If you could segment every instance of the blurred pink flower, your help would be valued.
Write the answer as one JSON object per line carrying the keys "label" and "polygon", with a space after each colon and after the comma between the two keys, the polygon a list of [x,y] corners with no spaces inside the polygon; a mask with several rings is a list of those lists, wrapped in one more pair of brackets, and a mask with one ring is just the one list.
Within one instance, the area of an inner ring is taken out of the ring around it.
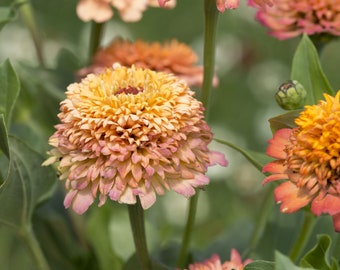
{"label": "blurred pink flower", "polygon": [[258,9],[256,17],[263,25],[270,29],[269,34],[277,38],[282,40],[298,36],[304,33],[309,35],[320,34],[328,34],[336,36],[340,36],[340,2],[332,0],[272,0],[273,4],[270,6],[258,5],[258,0],[249,0],[249,5]]}
{"label": "blurred pink flower", "polygon": [[297,127],[292,129],[286,128],[278,130],[270,141],[267,150],[267,154],[276,159],[263,167],[263,172],[267,172],[272,173],[262,182],[265,184],[269,182],[280,180],[285,180],[274,190],[275,200],[281,204],[280,210],[285,213],[293,213],[306,206],[311,203],[311,211],[318,216],[324,213],[328,214],[332,216],[335,230],[340,233],[340,181],[339,177],[340,159],[339,155],[340,147],[339,141],[340,135],[340,91],[333,97],[325,94],[325,101],[320,101],[318,105],[306,106],[305,109],[295,121]]}
{"label": "blurred pink flower", "polygon": [[226,9],[234,9],[238,8],[240,0],[216,0],[216,6],[219,11],[223,13],[225,10]]}
{"label": "blurred pink flower", "polygon": [[245,266],[251,262],[253,261],[250,259],[246,259],[243,263],[240,255],[236,249],[232,249],[231,252],[231,256],[230,261],[227,261],[222,264],[220,259],[218,255],[216,254],[212,255],[212,257],[202,262],[196,263],[189,265],[189,266],[188,270],[243,270]]}
{"label": "blurred pink flower", "polygon": [[[134,22],[139,21],[142,17],[143,12],[150,6],[157,7],[157,0],[79,0],[77,7],[77,11],[78,17],[82,20],[86,22],[92,20],[98,23],[104,22],[108,20],[113,16],[113,12],[112,8],[117,9],[123,21],[130,22]],[[174,6],[175,1],[173,5],[166,5],[170,8]]]}
{"label": "blurred pink flower", "polygon": [[227,163],[223,154],[207,149],[214,135],[203,118],[204,109],[201,103],[194,98],[194,94],[184,82],[169,74],[134,67],[128,68],[115,65],[114,69],[109,69],[98,75],[90,74],[79,83],[74,83],[68,86],[65,100],[61,102],[59,117],[61,123],[56,125],[56,132],[49,138],[49,144],[53,147],[49,152],[50,158],[43,165],[57,164],[61,180],[66,180],[67,194],[64,201],[65,207],[72,207],[76,213],[81,214],[85,212],[99,194],[99,206],[103,205],[109,196],[111,200],[127,204],[134,204],[138,195],[144,210],[155,204],[156,194],[161,195],[167,190],[172,190],[187,197],[195,195],[195,189],[209,184],[209,178],[205,175],[208,167],[218,164],[226,167]]}
{"label": "blurred pink flower", "polygon": [[[134,65],[137,67],[147,68],[156,71],[171,73],[184,80],[190,85],[195,86],[201,86],[203,81],[203,67],[197,65],[198,58],[195,52],[187,45],[174,40],[162,44],[158,42],[149,43],[139,40],[133,42],[119,38],[115,38],[108,46],[97,51],[93,58],[91,65],[78,71],[78,76],[83,77],[90,73],[102,73],[106,68],[110,67],[115,63],[128,67]],[[214,87],[218,85],[218,80],[217,76],[214,76],[213,83]]]}

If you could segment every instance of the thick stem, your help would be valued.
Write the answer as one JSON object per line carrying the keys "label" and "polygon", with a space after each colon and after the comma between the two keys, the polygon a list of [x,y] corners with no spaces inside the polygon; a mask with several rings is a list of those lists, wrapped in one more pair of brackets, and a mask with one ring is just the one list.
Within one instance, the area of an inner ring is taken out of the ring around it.
{"label": "thick stem", "polygon": [[150,258],[148,252],[146,238],[145,234],[144,219],[144,211],[142,207],[139,199],[137,199],[137,203],[132,205],[128,205],[129,214],[130,222],[131,227],[135,245],[137,257],[140,263],[140,270],[152,270],[152,266]]}
{"label": "thick stem", "polygon": [[178,259],[176,265],[179,268],[183,269],[187,264],[187,259],[189,244],[191,239],[192,233],[194,226],[195,219],[198,201],[199,193],[198,189],[195,194],[190,200],[189,209],[184,233],[180,250]]}
{"label": "thick stem", "polygon": [[43,55],[43,47],[40,35],[38,30],[33,11],[31,4],[29,0],[16,0],[16,4],[21,7],[19,8],[20,14],[32,37],[37,56],[39,64],[43,67],[45,67],[45,63]]}
{"label": "thick stem", "polygon": [[289,256],[292,261],[296,262],[299,257],[301,253],[304,249],[307,243],[307,242],[316,222],[315,216],[310,212],[308,211],[304,211],[304,218],[302,226],[300,230],[300,232],[296,241],[291,251]]}
{"label": "thick stem", "polygon": [[89,49],[89,63],[96,52],[98,49],[100,45],[103,29],[104,23],[101,23],[91,22],[91,31]]}
{"label": "thick stem", "polygon": [[32,255],[33,260],[34,258],[36,269],[39,270],[50,270],[50,268],[46,259],[37,240],[31,227],[32,226],[27,226],[22,230],[20,235],[26,244],[28,248]]}

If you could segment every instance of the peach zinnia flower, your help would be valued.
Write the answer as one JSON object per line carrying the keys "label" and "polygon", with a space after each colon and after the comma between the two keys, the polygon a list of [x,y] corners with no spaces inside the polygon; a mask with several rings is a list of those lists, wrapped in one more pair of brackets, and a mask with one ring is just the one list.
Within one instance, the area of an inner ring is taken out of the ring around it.
{"label": "peach zinnia flower", "polygon": [[[113,15],[112,7],[116,8],[119,12],[120,16],[124,21],[129,22],[134,22],[139,21],[142,17],[143,12],[150,6],[154,7],[158,6],[156,0],[80,0],[77,6],[77,14],[80,19],[86,22],[92,20],[98,23],[104,22],[110,19]],[[173,0],[172,3],[166,6],[170,8],[172,7],[177,3]]]}
{"label": "peach zinnia flower", "polygon": [[322,34],[328,34],[336,36],[340,36],[340,2],[332,0],[273,0],[273,4],[271,7],[265,6],[260,6],[256,4],[256,0],[249,0],[249,5],[257,8],[258,10],[256,17],[262,24],[270,29],[269,35],[270,34],[281,40],[291,38],[305,33],[309,35]]}
{"label": "peach zinnia flower", "polygon": [[236,249],[232,249],[231,252],[231,256],[230,261],[227,261],[222,264],[220,259],[218,255],[216,254],[215,254],[210,258],[204,261],[205,262],[196,263],[189,265],[189,266],[188,270],[243,270],[245,266],[251,262],[253,261],[249,259],[248,259],[243,262],[240,255]]}
{"label": "peach zinnia flower", "polygon": [[79,214],[84,213],[99,194],[99,206],[103,205],[108,197],[112,200],[128,204],[134,204],[138,195],[144,210],[154,204],[157,194],[162,195],[165,190],[173,190],[187,198],[195,194],[195,187],[201,187],[209,184],[209,179],[205,174],[208,167],[217,164],[225,166],[227,163],[223,154],[209,150],[207,146],[211,141],[213,136],[209,127],[203,119],[203,105],[193,97],[193,93],[184,82],[169,74],[143,69],[121,67],[117,65],[114,69],[108,69],[103,73],[98,75],[90,74],[79,83],[73,83],[67,88],[66,99],[61,102],[61,111],[58,115],[61,123],[56,126],[56,132],[50,137],[49,144],[54,147],[49,153],[51,156],[43,165],[57,163],[61,180],[66,180],[67,194],[64,201],[65,208],[71,207]]}
{"label": "peach zinnia flower", "polygon": [[327,213],[333,217],[334,227],[336,231],[340,231],[340,118],[340,106],[339,102],[340,94],[340,90],[335,97],[325,94],[325,101],[320,101],[318,105],[306,106],[305,109],[295,121],[298,127],[291,129],[285,128],[277,131],[269,142],[269,146],[266,153],[277,160],[269,163],[264,166],[263,171],[273,174],[265,178],[264,184],[273,181],[282,179],[286,180],[275,189],[275,200],[281,204],[281,211],[287,213],[292,213],[311,203],[311,211],[316,215]]}
{"label": "peach zinnia flower", "polygon": [[[161,44],[157,42],[149,43],[139,40],[132,42],[118,38],[117,38],[105,48],[100,49],[94,56],[91,66],[82,69],[77,73],[81,78],[90,73],[102,73],[107,67],[111,67],[115,62],[128,67],[135,65],[136,67],[147,68],[156,71],[161,71],[174,74],[180,78],[185,80],[189,85],[197,86],[201,86],[203,79],[203,67],[196,65],[198,58],[195,52],[188,46],[175,40]],[[216,76],[215,76],[213,84],[217,87],[218,81]]]}

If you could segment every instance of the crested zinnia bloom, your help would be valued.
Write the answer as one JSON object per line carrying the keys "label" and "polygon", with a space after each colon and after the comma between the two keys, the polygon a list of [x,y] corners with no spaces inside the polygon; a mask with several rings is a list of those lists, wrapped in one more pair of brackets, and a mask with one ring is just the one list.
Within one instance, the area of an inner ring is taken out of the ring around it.
{"label": "crested zinnia bloom", "polygon": [[187,197],[194,195],[196,187],[203,187],[209,183],[209,179],[205,174],[209,166],[219,164],[226,167],[227,163],[223,154],[209,150],[208,146],[213,136],[209,127],[203,118],[204,107],[193,97],[194,93],[184,82],[169,74],[134,67],[128,68],[117,65],[98,75],[90,74],[79,83],[74,83],[68,86],[66,93],[67,98],[61,102],[59,117],[60,123],[56,125],[56,132],[49,138],[49,144],[54,147],[49,152],[50,158],[42,165],[57,164],[61,180],[66,180],[67,194],[64,201],[66,209],[71,206],[76,213],[83,214],[98,196],[100,206],[104,204],[108,197],[112,200],[127,204],[135,204],[138,196],[145,210],[156,202],[156,194],[161,195],[167,190],[172,190]]}
{"label": "crested zinnia bloom", "polygon": [[[150,69],[156,71],[171,73],[186,81],[189,85],[196,86],[201,86],[203,81],[203,67],[196,65],[198,58],[197,54],[187,45],[174,40],[162,44],[157,42],[149,43],[139,40],[133,42],[119,38],[116,38],[106,47],[99,50],[93,58],[91,66],[81,69],[78,73],[78,77],[83,77],[90,73],[102,73],[107,67],[111,67],[115,63],[129,67],[132,65],[138,67]],[[218,81],[217,76],[214,76],[213,85],[217,87]]]}
{"label": "crested zinnia bloom", "polygon": [[315,215],[328,214],[332,216],[335,230],[340,232],[340,116],[340,106],[339,102],[340,94],[340,90],[335,97],[325,94],[325,101],[319,101],[319,105],[306,106],[305,109],[295,121],[297,127],[292,129],[286,128],[278,130],[269,142],[267,154],[276,160],[265,165],[262,171],[271,173],[271,175],[265,178],[264,184],[273,181],[281,179],[285,181],[278,186],[274,192],[276,202],[281,204],[280,208],[282,212],[288,213],[292,213],[311,203],[311,210]]}
{"label": "crested zinnia bloom", "polygon": [[249,0],[249,5],[258,9],[256,17],[263,25],[270,29],[269,34],[277,38],[282,40],[298,36],[304,33],[310,35],[323,34],[327,34],[336,36],[340,36],[340,2],[333,0],[272,0],[273,3],[270,7],[257,5],[256,0]]}
{"label": "crested zinnia bloom", "polygon": [[[150,6],[154,7],[158,6],[157,0],[79,0],[77,7],[77,14],[80,19],[86,22],[92,20],[98,23],[102,23],[108,20],[113,16],[113,12],[112,8],[117,9],[123,21],[130,22],[134,22],[139,21],[142,17],[143,12]],[[177,3],[173,0],[167,7],[172,8]]]}
{"label": "crested zinnia bloom", "polygon": [[196,263],[189,265],[189,266],[188,270],[243,270],[245,266],[251,262],[253,261],[250,259],[246,259],[243,263],[240,255],[236,249],[232,249],[231,252],[231,256],[230,261],[225,261],[227,262],[222,263],[218,255],[216,254],[212,255],[212,257],[202,262]]}

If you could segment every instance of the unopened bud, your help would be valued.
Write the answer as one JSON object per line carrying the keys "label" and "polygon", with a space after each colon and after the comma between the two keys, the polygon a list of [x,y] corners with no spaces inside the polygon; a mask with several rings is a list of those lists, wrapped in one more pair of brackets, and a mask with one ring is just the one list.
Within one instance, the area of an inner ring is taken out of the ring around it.
{"label": "unopened bud", "polygon": [[286,110],[292,110],[302,108],[304,104],[307,93],[303,86],[298,81],[294,80],[288,80],[279,86],[278,90],[275,95],[275,98],[280,107]]}

